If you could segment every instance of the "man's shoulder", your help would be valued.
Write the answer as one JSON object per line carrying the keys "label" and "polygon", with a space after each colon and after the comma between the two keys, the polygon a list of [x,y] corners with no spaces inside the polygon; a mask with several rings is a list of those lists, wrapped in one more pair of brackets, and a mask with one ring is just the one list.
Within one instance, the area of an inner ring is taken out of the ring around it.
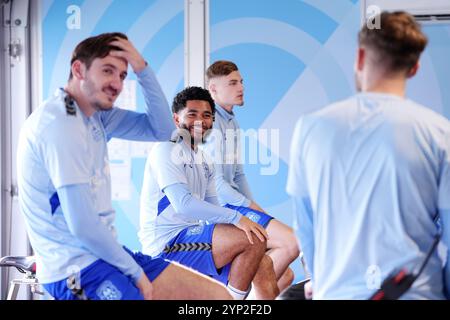
{"label": "man's shoulder", "polygon": [[26,126],[33,129],[33,134],[51,137],[59,132],[61,134],[62,132],[67,133],[80,128],[80,111],[76,109],[67,111],[65,105],[60,96],[55,96],[41,103],[41,104],[29,117],[26,122]]}
{"label": "man's shoulder", "polygon": [[174,142],[170,141],[166,141],[162,142],[156,142],[149,155],[149,160],[153,163],[162,161],[167,162],[171,159],[175,151],[178,144]]}
{"label": "man's shoulder", "polygon": [[303,115],[300,118],[303,123],[308,123],[315,122],[322,119],[330,118],[334,118],[342,116],[345,114],[346,110],[350,110],[357,104],[355,96],[342,100],[327,105],[319,109]]}
{"label": "man's shoulder", "polygon": [[409,106],[408,106],[411,110],[411,114],[421,121],[428,122],[437,126],[442,127],[450,131],[450,121],[444,116],[435,111],[431,108],[423,105],[411,100],[407,100]]}
{"label": "man's shoulder", "polygon": [[170,151],[175,148],[175,147],[177,143],[176,143],[172,141],[163,141],[161,142],[156,142],[153,148],[152,147],[152,152],[157,153],[163,152]]}
{"label": "man's shoulder", "polygon": [[312,113],[314,115],[320,116],[333,115],[338,115],[340,114],[347,109],[350,109],[354,107],[357,103],[357,96],[352,96],[345,99],[338,101],[332,103],[317,111]]}

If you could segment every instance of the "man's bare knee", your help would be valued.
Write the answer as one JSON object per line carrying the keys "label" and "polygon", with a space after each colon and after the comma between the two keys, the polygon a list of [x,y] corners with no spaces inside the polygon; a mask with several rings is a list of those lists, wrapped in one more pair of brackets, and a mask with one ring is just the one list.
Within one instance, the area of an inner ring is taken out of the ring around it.
{"label": "man's bare knee", "polygon": [[265,256],[261,259],[260,266],[262,269],[270,271],[273,271],[274,266],[273,261],[271,257],[267,255],[263,255]]}
{"label": "man's bare knee", "polygon": [[292,260],[294,260],[299,256],[300,252],[299,246],[298,245],[296,241],[292,242],[290,242],[286,249],[287,249],[288,255]]}
{"label": "man's bare knee", "polygon": [[294,260],[299,256],[300,252],[297,240],[294,232],[292,228],[288,228],[289,231],[286,234],[284,238],[285,240],[283,244],[288,256],[293,260]]}
{"label": "man's bare knee", "polygon": [[284,274],[283,275],[284,281],[290,284],[293,282],[295,276],[293,270],[291,268],[287,268]]}
{"label": "man's bare knee", "polygon": [[247,244],[246,249],[249,250],[253,250],[258,252],[262,254],[264,254],[267,248],[267,241],[265,240],[262,241],[257,237],[253,235],[252,234],[252,238],[253,244],[252,244],[247,240]]}

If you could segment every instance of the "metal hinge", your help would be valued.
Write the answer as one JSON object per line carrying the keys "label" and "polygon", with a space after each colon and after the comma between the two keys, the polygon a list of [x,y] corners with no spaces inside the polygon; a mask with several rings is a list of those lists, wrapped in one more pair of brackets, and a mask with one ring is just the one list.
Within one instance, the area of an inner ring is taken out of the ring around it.
{"label": "metal hinge", "polygon": [[11,57],[18,60],[22,52],[22,46],[20,42],[20,39],[16,39],[11,43],[9,45],[9,53]]}
{"label": "metal hinge", "polygon": [[3,189],[12,197],[17,197],[18,195],[18,186],[16,185],[11,185],[11,187],[7,189]]}

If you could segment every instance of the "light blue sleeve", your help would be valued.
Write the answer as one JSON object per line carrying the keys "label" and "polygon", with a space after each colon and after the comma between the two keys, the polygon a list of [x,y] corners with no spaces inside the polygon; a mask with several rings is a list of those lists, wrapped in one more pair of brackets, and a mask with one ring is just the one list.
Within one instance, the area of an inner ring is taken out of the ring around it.
{"label": "light blue sleeve", "polygon": [[168,103],[152,69],[148,66],[137,74],[138,80],[141,85],[146,104],[146,113],[139,113],[114,107],[110,110],[101,112],[100,117],[107,135],[107,139],[116,138],[141,141],[165,141],[170,139],[175,128]]}
{"label": "light blue sleeve", "polygon": [[236,168],[236,171],[234,179],[235,183],[237,184],[239,188],[239,192],[244,196],[245,196],[249,203],[248,205],[250,205],[250,201],[253,201],[253,198],[248,181],[244,172],[242,164],[238,164]]}
{"label": "light blue sleeve", "polygon": [[206,202],[193,197],[187,185],[183,183],[179,183],[170,185],[163,190],[170,202],[173,208],[177,214],[186,219],[190,219],[205,220],[211,223],[230,223],[236,225],[242,217],[242,215],[236,211]]}
{"label": "light blue sleeve", "polygon": [[203,145],[203,149],[214,162],[215,178],[215,183],[218,197],[220,198],[223,203],[227,203],[231,205],[248,207],[252,201],[243,194],[234,189],[226,179],[224,170],[225,162],[223,154],[223,135],[219,125],[215,123],[214,128],[208,138],[206,143]]}
{"label": "light blue sleeve", "polygon": [[314,255],[314,241],[313,218],[313,214],[310,201],[308,198],[302,198],[294,197],[293,199],[294,205],[293,216],[293,226],[301,248],[308,271],[313,279]]}
{"label": "light blue sleeve", "polygon": [[[213,169],[209,177],[208,181],[208,185],[206,190],[205,199],[206,202],[212,204],[216,206],[220,206],[220,204],[217,195],[215,180],[215,170],[213,165],[212,164]],[[220,223],[220,216],[219,219],[211,218],[208,221],[211,223]],[[242,215],[238,212],[235,223],[233,222],[231,223],[236,224],[239,220]]]}
{"label": "light blue sleeve", "polygon": [[450,261],[449,263],[450,255],[450,187],[450,134],[446,140],[447,143],[443,158],[440,172],[439,183],[438,206],[440,219],[442,224],[442,238],[441,240],[447,249],[447,258],[444,270],[444,282],[445,292],[447,299],[450,299]]}
{"label": "light blue sleeve", "polygon": [[227,203],[231,205],[238,206],[243,206],[248,207],[252,201],[238,191],[233,188],[228,181],[226,181],[223,170],[223,165],[219,164],[214,165],[216,173],[215,177],[215,181],[217,192],[222,202]]}
{"label": "light blue sleeve", "polygon": [[104,223],[102,223],[98,215],[95,211],[90,189],[89,184],[78,184],[61,187],[57,189],[57,192],[62,210],[64,216],[70,231],[83,245],[97,257],[116,267],[127,276],[131,276],[135,282],[141,277],[143,270],[115,239]]}

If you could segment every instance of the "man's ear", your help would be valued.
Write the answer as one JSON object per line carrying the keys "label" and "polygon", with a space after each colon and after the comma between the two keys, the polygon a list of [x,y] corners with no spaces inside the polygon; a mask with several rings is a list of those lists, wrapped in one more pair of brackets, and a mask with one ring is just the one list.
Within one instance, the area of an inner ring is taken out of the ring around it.
{"label": "man's ear", "polygon": [[415,76],[420,68],[420,63],[418,60],[417,63],[411,68],[407,74],[407,78],[411,78]]}
{"label": "man's ear", "polygon": [[78,60],[75,60],[72,64],[71,69],[73,77],[79,79],[84,79],[85,73],[85,64]]}
{"label": "man's ear", "polygon": [[366,56],[366,52],[365,48],[361,47],[359,47],[357,52],[356,63],[356,69],[357,71],[361,71],[363,69],[365,62]]}
{"label": "man's ear", "polygon": [[179,115],[177,113],[173,113],[173,119],[175,124],[178,129],[179,127],[179,120],[180,122],[179,118]]}
{"label": "man's ear", "polygon": [[212,83],[211,82],[208,86],[208,90],[211,94],[215,94],[216,92],[216,84]]}

